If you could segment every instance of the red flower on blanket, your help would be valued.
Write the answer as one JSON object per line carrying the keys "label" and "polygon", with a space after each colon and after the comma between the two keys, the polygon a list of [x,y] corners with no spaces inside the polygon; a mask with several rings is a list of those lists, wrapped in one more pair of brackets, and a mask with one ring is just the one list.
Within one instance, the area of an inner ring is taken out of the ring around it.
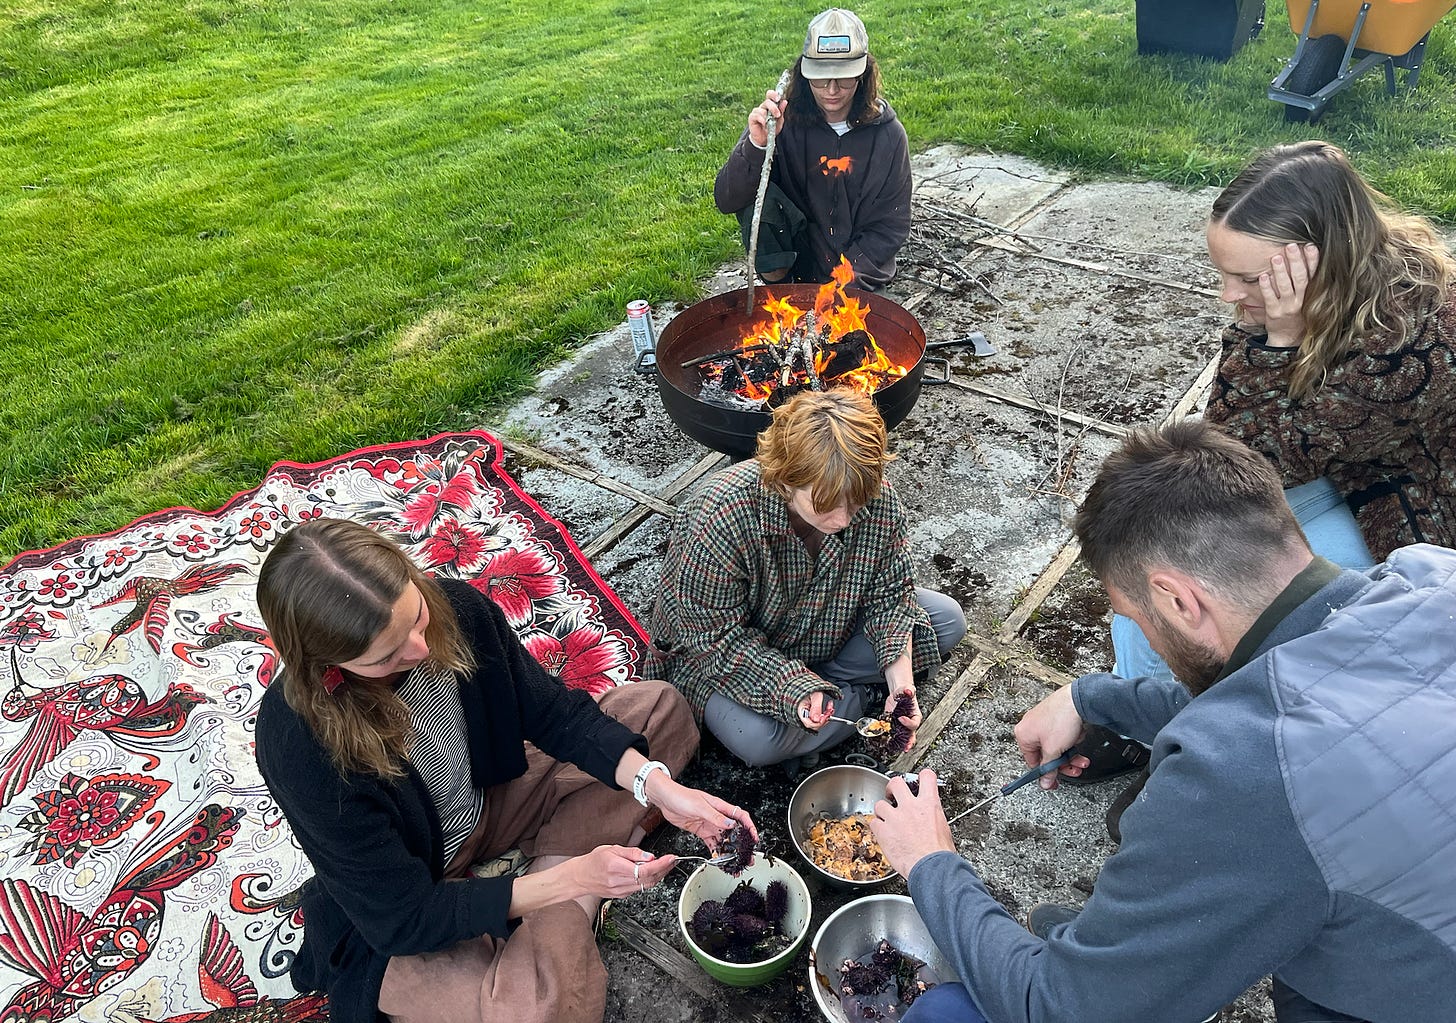
{"label": "red flower on blanket", "polygon": [[479,530],[464,528],[455,519],[448,519],[441,524],[423,545],[423,551],[428,561],[428,567],[435,568],[449,565],[466,572],[472,571],[478,564],[487,547],[487,537]]}
{"label": "red flower on blanket", "polygon": [[575,629],[562,638],[543,632],[531,632],[522,637],[523,644],[535,659],[549,672],[560,677],[567,686],[595,694],[611,688],[620,680],[613,673],[630,664],[630,655],[625,643],[596,625],[585,625]]}
{"label": "red flower on blanket", "polygon": [[139,553],[137,548],[127,543],[119,547],[108,549],[104,555],[103,568],[123,567],[133,560]]}
{"label": "red flower on blanket", "polygon": [[45,620],[35,609],[29,609],[6,622],[0,629],[0,648],[13,646],[24,652],[30,653],[35,651],[41,642],[55,638],[56,632],[45,628]]}
{"label": "red flower on blanket", "polygon": [[533,602],[564,590],[567,581],[556,559],[545,546],[533,543],[523,548],[514,548],[499,552],[489,557],[475,579],[470,580],[471,584],[499,606],[512,626],[519,627],[529,622],[533,614]]}
{"label": "red flower on blanket", "polygon": [[279,516],[276,511],[271,510],[257,509],[250,515],[243,518],[238,525],[239,533],[255,540],[263,539],[275,530]]}
{"label": "red flower on blanket", "polygon": [[59,570],[55,576],[42,578],[38,592],[39,596],[47,598],[53,602],[64,600],[69,597],[71,591],[79,589],[80,583],[68,573]]}
{"label": "red flower on blanket", "polygon": [[448,471],[438,460],[422,459],[405,463],[406,475],[397,485],[402,489],[410,490],[399,516],[401,524],[407,528],[411,535],[418,536],[427,532],[441,513],[460,512],[470,508],[473,500],[479,489],[475,480],[464,472],[447,476]]}
{"label": "red flower on blanket", "polygon": [[54,833],[61,844],[70,846],[83,841],[92,842],[121,816],[116,808],[117,796],[115,792],[103,792],[93,788],[82,788],[73,797],[62,800],[56,810],[56,815],[48,825],[48,829]]}
{"label": "red flower on blanket", "polygon": [[36,834],[24,848],[37,854],[36,865],[62,860],[67,867],[74,867],[89,849],[103,845],[115,839],[152,808],[161,794],[171,787],[166,780],[131,774],[101,775],[88,780],[68,771],[62,778],[57,789],[41,792],[34,797],[37,808],[22,819],[19,826]]}
{"label": "red flower on blanket", "polygon": [[175,542],[182,547],[189,553],[201,553],[209,551],[213,544],[201,531],[195,531],[191,533],[180,533],[176,538]]}

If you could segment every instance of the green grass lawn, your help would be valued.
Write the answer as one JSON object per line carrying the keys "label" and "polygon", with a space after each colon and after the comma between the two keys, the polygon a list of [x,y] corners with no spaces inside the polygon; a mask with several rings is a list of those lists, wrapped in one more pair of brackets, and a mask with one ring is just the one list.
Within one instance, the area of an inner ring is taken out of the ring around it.
{"label": "green grass lawn", "polygon": [[[19,0],[0,12],[0,364],[8,394],[0,407],[0,559],[178,503],[210,509],[256,481],[274,460],[320,460],[358,446],[486,423],[535,371],[622,316],[627,299],[691,299],[698,280],[736,251],[736,225],[711,207],[711,181],[753,102],[797,52],[814,6],[782,7],[726,0],[707,10],[654,0],[477,3],[457,0],[82,0],[59,6]],[[1001,0],[879,0],[859,7],[914,148],[948,140],[1086,169],[1198,185],[1225,181],[1257,147],[1316,134],[1345,145],[1379,185],[1417,209],[1456,219],[1456,56],[1450,19],[1434,34],[1418,90],[1391,100],[1371,75],[1314,126],[1287,124],[1263,91],[1295,45],[1281,3],[1271,1],[1264,35],[1228,64],[1135,54],[1133,0],[1008,4]]]}

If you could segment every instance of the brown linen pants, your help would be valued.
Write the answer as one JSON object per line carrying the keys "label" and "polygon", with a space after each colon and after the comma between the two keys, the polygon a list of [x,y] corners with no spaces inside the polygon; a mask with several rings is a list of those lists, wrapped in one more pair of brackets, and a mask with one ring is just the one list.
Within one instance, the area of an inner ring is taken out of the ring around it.
{"label": "brown linen pants", "polygon": [[[389,959],[380,994],[379,1010],[396,1023],[600,1023],[604,1014],[607,976],[596,946],[592,923],[576,902],[567,900],[526,915],[507,939],[482,936],[437,953]],[[527,744],[528,771],[515,781],[488,789],[480,823],[448,867],[447,878],[466,878],[472,865],[518,845],[528,856],[579,855],[600,845],[623,843],[646,814],[629,791],[613,791],[577,768],[555,760]],[[677,690],[660,681],[644,681],[611,689],[598,699],[602,710],[647,738],[652,758],[663,761],[676,776],[696,752],[699,737],[690,707]]]}

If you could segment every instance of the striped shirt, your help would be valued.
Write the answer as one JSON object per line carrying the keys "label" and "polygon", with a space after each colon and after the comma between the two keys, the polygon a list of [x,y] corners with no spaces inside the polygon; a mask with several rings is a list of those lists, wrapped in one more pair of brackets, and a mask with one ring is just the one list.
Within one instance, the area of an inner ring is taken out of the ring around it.
{"label": "striped shirt", "polygon": [[430,793],[440,820],[444,844],[444,861],[448,864],[478,824],[483,809],[484,793],[472,785],[464,712],[457,682],[451,673],[426,662],[412,670],[398,690],[398,695],[410,710],[412,730],[408,759],[421,777]]}
{"label": "striped shirt", "polygon": [[913,670],[918,674],[940,665],[940,655],[927,612],[915,601],[913,572],[901,505],[887,482],[880,495],[857,512],[843,531],[825,536],[815,557],[791,526],[786,501],[761,485],[758,461],[749,460],[725,469],[679,507],[668,546],[658,598],[649,620],[654,660],[647,666],[678,687],[701,715],[709,697],[718,692],[759,713],[793,722],[799,700],[819,689],[840,697],[838,689],[808,667],[834,658],[861,623],[883,669],[902,655],[913,636]]}

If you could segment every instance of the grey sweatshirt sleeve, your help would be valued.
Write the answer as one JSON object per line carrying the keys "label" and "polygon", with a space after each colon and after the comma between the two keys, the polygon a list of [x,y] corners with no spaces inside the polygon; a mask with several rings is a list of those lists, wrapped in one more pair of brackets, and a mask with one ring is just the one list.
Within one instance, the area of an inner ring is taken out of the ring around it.
{"label": "grey sweatshirt sleeve", "polygon": [[1172,720],[1192,699],[1188,690],[1176,681],[1145,678],[1125,679],[1106,673],[1095,673],[1080,677],[1072,685],[1072,699],[1079,716],[1088,723],[1105,726],[1150,746],[1154,736]]}
{"label": "grey sweatshirt sleeve", "polygon": [[[990,1023],[1043,1023],[1076,1019],[1120,1023],[1201,1020],[1304,948],[1318,931],[1330,907],[1330,895],[1300,835],[1283,792],[1272,736],[1237,734],[1250,724],[1234,715],[1234,727],[1204,740],[1232,745],[1215,758],[1191,753],[1180,738],[1157,766],[1141,796],[1122,818],[1123,845],[1108,861],[1079,917],[1043,941],[1027,933],[991,898],[968,862],[947,851],[924,858],[910,871],[909,890],[937,945],[958,967],[962,979]],[[1232,778],[1229,763],[1240,765]]]}

